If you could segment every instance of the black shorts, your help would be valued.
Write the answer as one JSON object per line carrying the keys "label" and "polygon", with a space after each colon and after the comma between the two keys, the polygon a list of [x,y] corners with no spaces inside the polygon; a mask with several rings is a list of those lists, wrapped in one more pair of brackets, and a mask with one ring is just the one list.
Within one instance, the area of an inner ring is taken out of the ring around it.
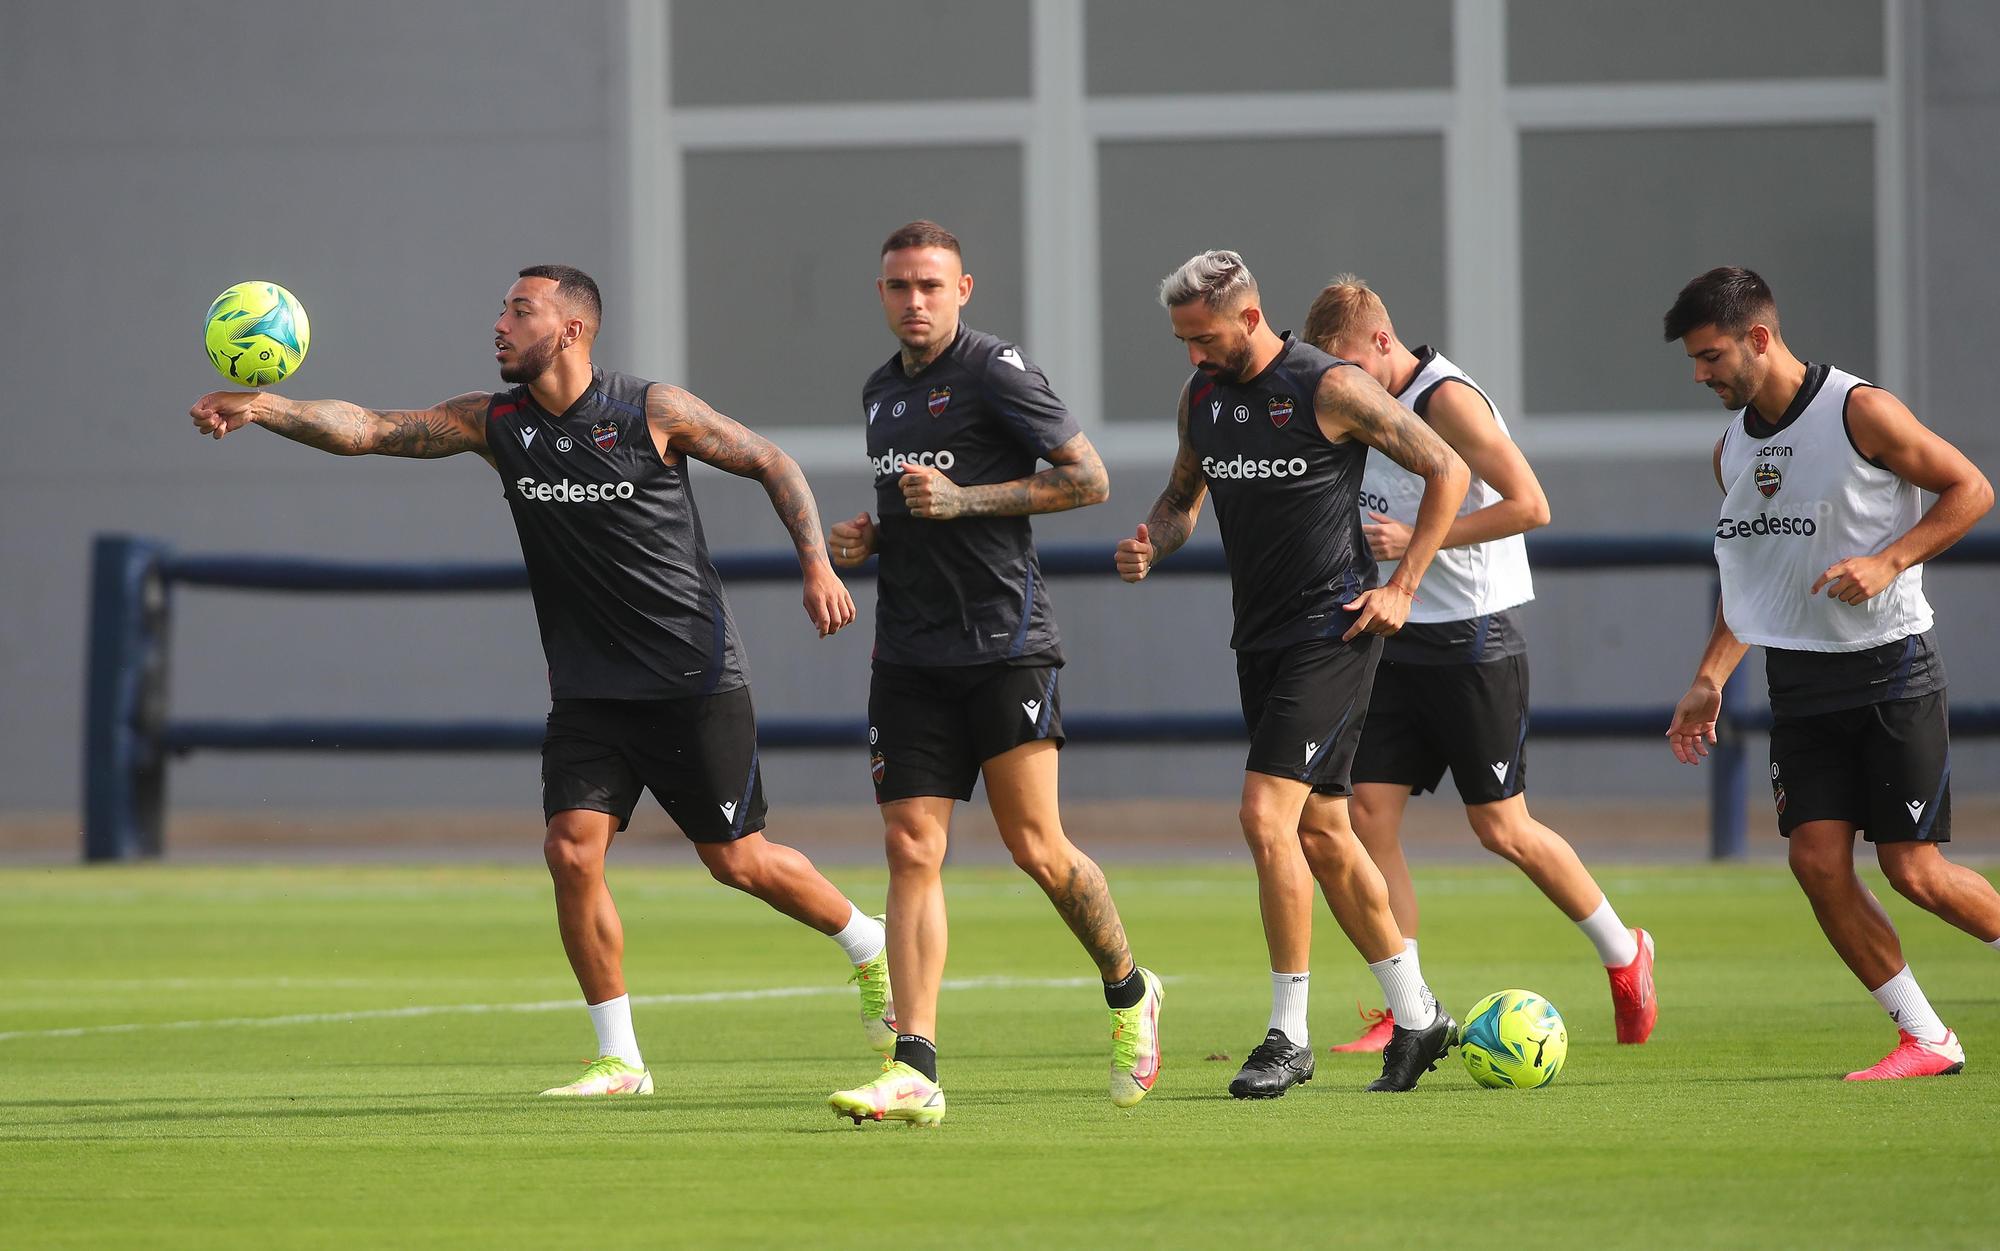
{"label": "black shorts", "polygon": [[1047,739],[1063,745],[1056,665],[907,666],[877,661],[873,666],[869,700],[869,763],[877,804],[921,796],[969,800],[983,763],[1024,743]]}
{"label": "black shorts", "polygon": [[1365,634],[1348,643],[1336,639],[1312,640],[1281,649],[1238,652],[1237,669],[1243,717],[1251,739],[1245,770],[1307,782],[1316,794],[1350,795],[1350,770],[1368,708],[1373,677],[1381,649],[1381,637]]}
{"label": "black shorts", "polygon": [[766,813],[759,768],[755,716],[748,686],[714,694],[665,700],[557,699],[549,715],[543,747],[543,806],[546,821],[562,810],[582,809],[612,814],[624,831],[643,789],[650,791],[689,840],[699,843],[729,842],[764,829]]}
{"label": "black shorts", "polygon": [[1770,739],[1771,779],[1780,832],[1787,837],[1805,822],[1828,820],[1847,822],[1864,831],[1866,840],[1877,843],[1921,841],[1942,843],[1950,841],[1950,767],[1946,693],[1940,690],[1923,696],[1804,716],[1775,718]]}
{"label": "black shorts", "polygon": [[1525,790],[1525,739],[1528,723],[1528,666],[1525,654],[1472,664],[1430,665],[1383,661],[1378,668],[1353,770],[1354,782],[1408,785],[1414,794],[1437,789],[1447,767],[1463,803],[1469,806],[1509,799]]}

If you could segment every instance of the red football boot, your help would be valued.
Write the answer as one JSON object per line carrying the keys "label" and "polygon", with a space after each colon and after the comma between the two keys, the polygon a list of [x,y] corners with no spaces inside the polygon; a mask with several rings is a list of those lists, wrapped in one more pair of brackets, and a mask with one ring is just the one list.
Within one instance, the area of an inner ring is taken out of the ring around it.
{"label": "red football boot", "polygon": [[1925,1042],[1906,1032],[1899,1030],[1899,1045],[1869,1069],[1848,1073],[1844,1078],[1848,1081],[1870,1081],[1957,1074],[1963,1070],[1965,1058],[1963,1050],[1954,1033],[1948,1031],[1945,1040],[1937,1043]]}
{"label": "red football boot", "polygon": [[1658,1012],[1653,973],[1655,946],[1653,937],[1642,929],[1635,928],[1631,931],[1638,946],[1636,958],[1623,967],[1607,969],[1614,1004],[1617,1042],[1621,1044],[1642,1044],[1647,1041],[1656,1023]]}
{"label": "red football boot", "polygon": [[1336,1053],[1382,1053],[1394,1032],[1394,1015],[1389,1009],[1370,1009],[1357,1004],[1361,1018],[1368,1023],[1361,1034],[1352,1041],[1332,1046],[1329,1050]]}

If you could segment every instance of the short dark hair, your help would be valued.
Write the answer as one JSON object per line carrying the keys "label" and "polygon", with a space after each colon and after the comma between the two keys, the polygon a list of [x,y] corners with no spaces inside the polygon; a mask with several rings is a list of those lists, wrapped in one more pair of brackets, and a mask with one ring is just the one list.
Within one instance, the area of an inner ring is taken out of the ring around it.
{"label": "short dark hair", "polygon": [[942,248],[962,257],[959,240],[943,226],[927,219],[920,219],[906,224],[893,231],[883,243],[880,255],[886,255],[890,252],[914,248]]}
{"label": "short dark hair", "polygon": [[519,271],[517,277],[547,278],[556,282],[558,294],[575,308],[586,313],[593,326],[602,323],[602,301],[598,286],[589,275],[572,266],[552,264],[529,266]]}
{"label": "short dark hair", "polygon": [[1770,287],[1761,276],[1746,267],[1726,266],[1712,269],[1685,284],[1664,319],[1664,339],[1669,342],[1678,341],[1696,329],[1711,323],[1728,335],[1740,336],[1760,321],[1775,331],[1778,324],[1775,300]]}

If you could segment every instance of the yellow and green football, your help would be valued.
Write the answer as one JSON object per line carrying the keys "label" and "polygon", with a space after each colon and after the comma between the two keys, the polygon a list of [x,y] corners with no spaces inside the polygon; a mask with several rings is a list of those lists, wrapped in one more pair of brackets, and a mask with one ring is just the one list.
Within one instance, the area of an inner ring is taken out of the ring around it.
{"label": "yellow and green football", "polygon": [[219,373],[234,384],[260,388],[281,381],[297,369],[306,354],[310,337],[308,317],[302,305],[285,287],[267,281],[246,281],[229,287],[216,298],[207,312],[204,337],[207,354]]}
{"label": "yellow and green football", "polygon": [[1460,1030],[1460,1055],[1475,1083],[1490,1088],[1536,1088],[1552,1082],[1562,1067],[1568,1049],[1565,1024],[1553,1004],[1533,992],[1510,988],[1487,996],[1471,1009]]}

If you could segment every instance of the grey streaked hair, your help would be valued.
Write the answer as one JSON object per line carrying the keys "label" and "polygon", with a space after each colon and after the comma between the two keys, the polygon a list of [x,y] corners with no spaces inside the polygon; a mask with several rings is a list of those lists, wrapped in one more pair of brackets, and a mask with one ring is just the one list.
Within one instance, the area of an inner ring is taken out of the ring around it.
{"label": "grey streaked hair", "polygon": [[1257,283],[1240,254],[1227,250],[1209,250],[1190,258],[1162,280],[1159,291],[1160,304],[1170,309],[1199,299],[1210,310],[1218,310],[1233,304],[1242,296],[1255,296],[1258,291]]}

